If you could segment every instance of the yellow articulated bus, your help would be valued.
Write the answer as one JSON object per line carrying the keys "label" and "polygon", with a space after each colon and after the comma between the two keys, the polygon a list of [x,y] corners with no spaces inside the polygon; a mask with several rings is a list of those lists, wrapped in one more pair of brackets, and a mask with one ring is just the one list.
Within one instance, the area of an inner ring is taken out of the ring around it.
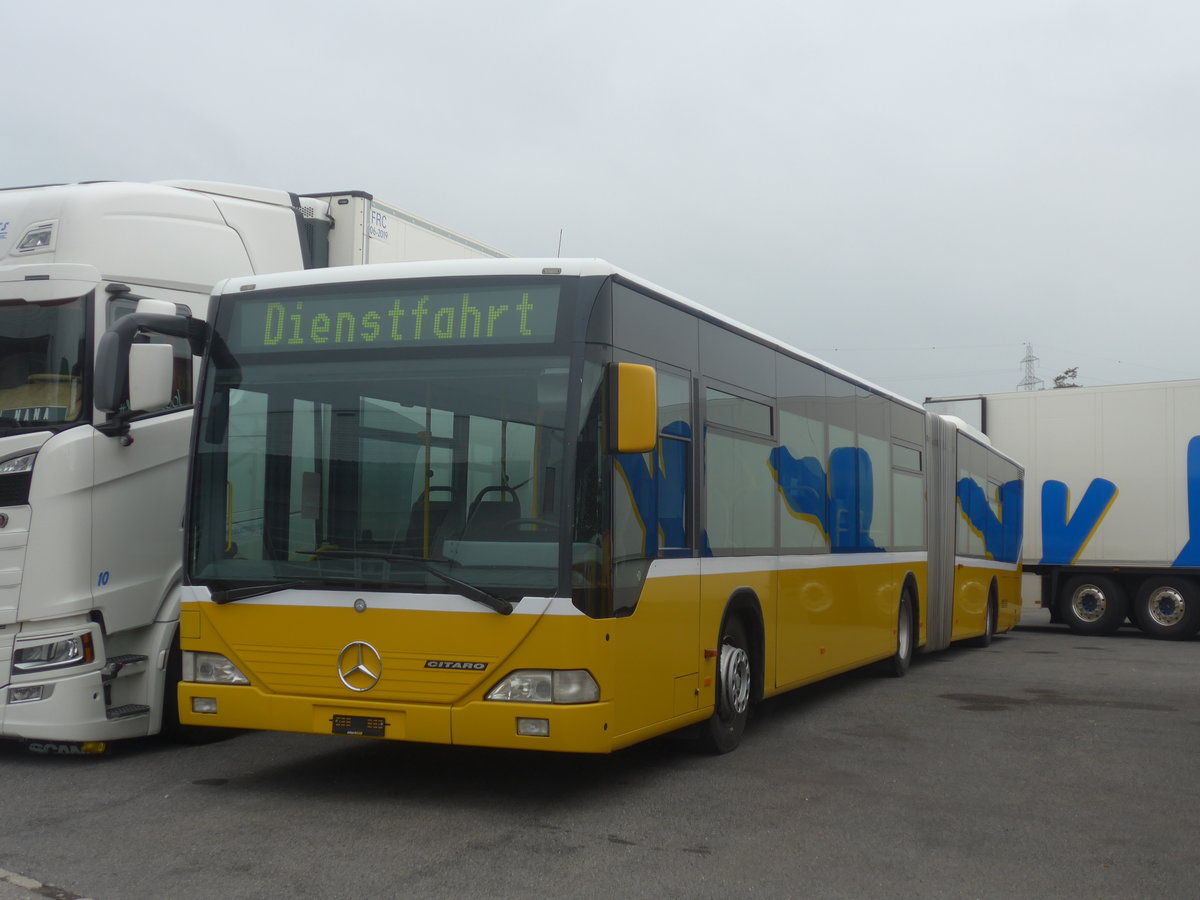
{"label": "yellow articulated bus", "polygon": [[207,323],[141,311],[105,336],[97,368],[118,398],[128,375],[130,409],[154,409],[165,364],[136,332],[185,335],[204,356],[191,458],[178,700],[183,723],[490,747],[604,753],[689,725],[712,752],[736,748],[753,705],[765,698],[869,663],[903,676],[915,651],[1010,629],[1018,620],[1022,470],[974,432],[599,260],[494,259],[354,267],[230,280],[216,287]]}

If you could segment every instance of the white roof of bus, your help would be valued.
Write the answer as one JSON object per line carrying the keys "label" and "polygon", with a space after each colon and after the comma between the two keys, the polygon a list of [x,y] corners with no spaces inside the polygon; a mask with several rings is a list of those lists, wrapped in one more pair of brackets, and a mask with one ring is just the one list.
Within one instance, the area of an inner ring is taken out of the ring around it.
{"label": "white roof of bus", "polygon": [[849,372],[698,303],[600,259],[593,258],[500,258],[439,260],[324,268],[226,279],[214,287],[214,294],[226,295],[251,290],[271,290],[345,282],[366,282],[404,278],[561,274],[565,276],[620,276],[706,316],[721,322],[872,391],[922,411],[920,404],[891,391],[873,384]]}

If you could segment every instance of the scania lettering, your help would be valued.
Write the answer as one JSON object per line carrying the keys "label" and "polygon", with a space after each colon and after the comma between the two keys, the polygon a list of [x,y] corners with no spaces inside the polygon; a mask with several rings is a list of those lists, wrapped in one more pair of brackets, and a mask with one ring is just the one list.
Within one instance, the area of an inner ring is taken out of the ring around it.
{"label": "scania lettering", "polygon": [[[144,414],[122,397],[110,414],[97,409],[93,363],[97,342],[113,322],[152,309],[204,319],[212,286],[223,277],[368,262],[500,256],[499,251],[382,203],[362,191],[302,195],[254,187],[201,182],[165,182],[156,184],[96,183],[0,189],[0,430],[0,737],[28,739],[38,752],[67,752],[64,747],[99,749],[106,741],[156,733],[162,724],[177,726],[174,683],[179,675],[178,626],[187,441],[191,425],[194,364],[187,334],[153,338],[156,351],[171,357],[166,408]],[[359,320],[350,328],[329,311],[329,342],[366,341],[372,331]],[[307,321],[304,340],[324,338],[319,322]],[[459,296],[454,314],[456,325],[470,315]],[[436,337],[439,308],[430,307],[428,330]]]}
{"label": "scania lettering", "polygon": [[[172,314],[115,324],[101,344],[98,368],[114,377],[128,367],[130,395],[165,395],[169,372],[136,332],[188,335],[204,359],[191,455],[181,633],[180,717],[189,724],[567,752],[608,752],[689,726],[706,748],[722,753],[738,746],[752,705],[766,697],[867,664],[901,676],[919,646],[933,651],[958,640],[989,641],[1018,621],[1022,469],[972,431],[601,261],[504,259],[401,264],[231,279],[215,288],[207,323]],[[268,342],[267,316],[300,309],[302,339],[322,314],[335,335],[337,315],[382,323],[378,340],[341,341]],[[444,338],[382,340],[395,303],[435,330],[440,309]],[[483,310],[507,308],[490,332]]]}

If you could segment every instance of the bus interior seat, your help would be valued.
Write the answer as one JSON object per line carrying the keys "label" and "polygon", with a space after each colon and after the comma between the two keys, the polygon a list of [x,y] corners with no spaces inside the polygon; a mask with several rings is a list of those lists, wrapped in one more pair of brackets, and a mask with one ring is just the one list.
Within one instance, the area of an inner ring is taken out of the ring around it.
{"label": "bus interior seat", "polygon": [[[484,487],[476,496],[471,505],[467,521],[463,530],[463,540],[506,540],[506,525],[522,516],[520,501],[514,489],[503,485]],[[500,494],[500,499],[487,499],[489,494]]]}
{"label": "bus interior seat", "polygon": [[[441,537],[450,521],[453,510],[452,487],[430,487],[428,505],[429,546],[431,551],[440,545]],[[426,512],[426,493],[422,492],[411,507],[407,536],[409,544],[418,549],[424,549],[425,518]],[[434,498],[435,493],[446,493],[446,499]]]}

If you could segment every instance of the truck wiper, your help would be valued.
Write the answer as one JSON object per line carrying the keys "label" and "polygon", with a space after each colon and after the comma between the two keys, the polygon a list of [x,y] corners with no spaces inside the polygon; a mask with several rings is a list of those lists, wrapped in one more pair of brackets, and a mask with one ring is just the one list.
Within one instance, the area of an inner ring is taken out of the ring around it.
{"label": "truck wiper", "polygon": [[379,559],[388,562],[409,564],[421,569],[449,585],[456,588],[465,596],[503,615],[510,615],[514,608],[511,601],[483,589],[442,572],[432,563],[453,563],[449,559],[434,557],[430,558],[404,554],[394,554],[372,551],[325,549],[318,549],[311,552],[315,557]]}

